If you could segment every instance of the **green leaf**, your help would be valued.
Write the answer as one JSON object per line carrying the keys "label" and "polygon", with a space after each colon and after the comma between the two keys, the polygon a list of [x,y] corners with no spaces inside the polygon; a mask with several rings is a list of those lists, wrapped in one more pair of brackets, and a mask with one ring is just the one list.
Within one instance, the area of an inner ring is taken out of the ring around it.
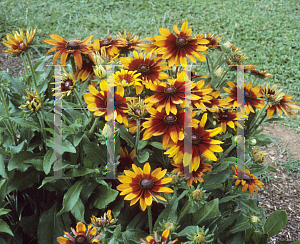
{"label": "green leaf", "polygon": [[17,124],[22,126],[23,127],[32,129],[36,130],[40,130],[40,125],[38,123],[24,119],[25,118],[11,118],[11,120],[12,120]]}
{"label": "green leaf", "polygon": [[0,232],[7,233],[11,235],[11,236],[15,236],[14,235],[11,230],[9,226],[4,220],[0,219]]}
{"label": "green leaf", "polygon": [[37,180],[40,176],[40,172],[32,168],[30,168],[24,172],[17,171],[15,172],[14,173],[12,178],[8,185],[8,192],[10,192],[16,189],[20,191],[24,190],[24,189],[32,187],[37,181]]}
{"label": "green leaf", "polygon": [[219,203],[219,199],[217,198],[205,204],[204,204],[198,212],[194,214],[192,224],[195,225],[199,225],[201,222],[202,221],[219,216],[220,214],[219,207],[218,209]]}
{"label": "green leaf", "polygon": [[186,236],[192,233],[195,233],[197,231],[197,227],[199,226],[188,226],[186,227],[176,235],[181,236]]}
{"label": "green leaf", "polygon": [[254,199],[239,199],[241,200],[237,201],[239,207],[242,211],[247,212],[249,210],[250,210],[255,213],[259,213],[260,212],[257,206],[253,200]]}
{"label": "green leaf", "polygon": [[89,157],[93,162],[97,164],[106,165],[106,153],[103,153],[103,146],[102,148],[97,145],[97,144],[90,142],[86,135],[84,135],[83,140],[83,146],[84,152],[86,152]]}
{"label": "green leaf", "polygon": [[17,169],[23,172],[27,170],[30,165],[24,163],[25,160],[36,157],[36,154],[27,151],[23,151],[14,155],[13,156],[9,161],[8,166],[8,171],[12,171],[13,169]]}
{"label": "green leaf", "polygon": [[78,200],[82,188],[85,183],[85,179],[83,179],[76,182],[75,183],[65,194],[63,198],[63,207],[58,214],[58,216],[65,212],[67,212],[71,210],[74,206]]}
{"label": "green leaf", "polygon": [[57,148],[61,148],[62,152],[62,154],[65,152],[76,153],[76,150],[74,146],[67,140],[62,140],[62,145],[56,144],[55,143],[53,138],[49,139],[46,140],[46,145],[50,147],[54,150]]}
{"label": "green leaf", "polygon": [[26,217],[22,217],[21,222],[20,220],[19,225],[23,228],[23,232],[27,235],[31,237],[34,237],[36,234],[38,225],[39,217],[38,215],[33,215]]}
{"label": "green leaf", "polygon": [[278,172],[276,168],[273,167],[268,165],[268,169],[267,170],[274,172]]}
{"label": "green leaf", "polygon": [[138,144],[138,150],[140,150],[144,148],[147,144],[147,141],[143,140],[140,140]]}
{"label": "green leaf", "polygon": [[147,161],[149,157],[149,153],[147,151],[143,151],[138,155],[136,157],[139,162],[139,163],[143,163]]}
{"label": "green leaf", "polygon": [[85,209],[84,204],[83,204],[81,199],[79,197],[75,204],[71,211],[71,212],[75,218],[79,221],[84,222],[84,217]]}
{"label": "green leaf", "polygon": [[269,235],[269,237],[271,237],[277,234],[286,226],[287,222],[287,214],[285,210],[275,210],[268,218],[264,226],[265,233]]}
{"label": "green leaf", "polygon": [[74,146],[77,147],[81,141],[84,135],[84,132],[80,132],[76,134],[73,141]]}
{"label": "green leaf", "polygon": [[39,156],[37,157],[31,158],[23,161],[24,164],[30,164],[37,170],[43,172],[43,156]]}
{"label": "green leaf", "polygon": [[177,198],[173,198],[167,205],[165,209],[161,212],[156,221],[154,225],[154,230],[155,230],[159,227],[159,223],[161,223],[164,221],[162,220],[169,221],[173,221],[175,224],[177,220],[177,214],[178,200]]}
{"label": "green leaf", "polygon": [[97,188],[97,192],[93,194],[94,206],[99,209],[104,209],[110,203],[114,201],[119,193],[117,190],[112,189],[109,187],[102,185],[101,185]]}
{"label": "green leaf", "polygon": [[43,169],[46,175],[48,175],[51,169],[51,167],[55,160],[55,153],[53,149],[54,148],[50,148],[47,152],[44,157],[43,164]]}
{"label": "green leaf", "polygon": [[10,147],[11,149],[11,154],[16,154],[23,150],[23,149],[25,145],[26,141],[24,139],[24,142],[23,140],[21,144],[20,142],[20,144],[16,146],[12,146]]}
{"label": "green leaf", "polygon": [[135,143],[133,138],[131,134],[122,126],[120,126],[119,129],[120,134],[121,138],[125,140],[128,144],[129,146],[133,148],[135,147]]}
{"label": "green leaf", "polygon": [[5,167],[3,159],[3,155],[0,155],[0,176],[6,179],[8,178]]}
{"label": "green leaf", "polygon": [[84,168],[80,168],[76,169],[72,169],[65,175],[68,177],[74,177],[83,176],[94,173],[95,171],[94,169]]}
{"label": "green leaf", "polygon": [[139,229],[138,227],[141,223],[145,225],[147,223],[148,219],[147,214],[145,212],[141,212],[137,214],[136,214],[134,218],[126,225],[126,230],[128,230],[133,229],[131,230]]}
{"label": "green leaf", "polygon": [[158,142],[150,142],[149,145],[150,145],[158,149],[159,149],[163,150],[162,143]]}
{"label": "green leaf", "polygon": [[148,233],[145,232],[141,230],[126,230],[126,231],[122,233],[122,237],[126,240],[127,240],[131,239],[136,240],[137,235],[140,238],[144,238],[148,236]]}
{"label": "green leaf", "polygon": [[0,216],[3,215],[4,215],[10,212],[12,210],[8,209],[1,208],[0,211]]}
{"label": "green leaf", "polygon": [[59,216],[56,215],[57,210],[56,209],[56,203],[53,207],[48,210],[43,212],[40,217],[37,234],[38,236],[38,243],[49,244],[57,243],[57,237],[62,236],[63,231],[69,231],[71,226],[71,220],[69,216],[70,215],[66,213]]}

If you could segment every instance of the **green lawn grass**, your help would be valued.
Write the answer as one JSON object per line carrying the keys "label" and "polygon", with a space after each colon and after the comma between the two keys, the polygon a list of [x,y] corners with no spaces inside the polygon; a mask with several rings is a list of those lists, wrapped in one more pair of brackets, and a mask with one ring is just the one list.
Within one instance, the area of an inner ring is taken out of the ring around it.
{"label": "green lawn grass", "polygon": [[[51,47],[41,41],[45,39],[50,39],[49,34],[58,34],[67,40],[72,38],[83,39],[92,34],[96,38],[103,39],[125,29],[135,32],[142,38],[159,34],[158,27],[171,29],[175,23],[180,27],[184,20],[188,20],[189,26],[191,26],[194,34],[210,32],[222,36],[224,41],[229,41],[242,49],[249,57],[244,64],[256,64],[258,70],[266,70],[274,76],[268,79],[257,81],[257,84],[262,85],[269,81],[273,84],[277,84],[288,94],[293,96],[293,100],[300,104],[300,61],[297,57],[300,47],[300,39],[299,26],[300,16],[299,12],[300,4],[298,0],[284,1],[280,0],[246,1],[231,1],[217,0],[213,1],[179,0],[150,0],[144,1],[126,0],[102,0],[98,1],[84,0],[62,1],[46,0],[24,0],[2,0],[0,4],[0,37],[4,38],[6,33],[19,28],[37,28],[37,33],[34,44],[38,49],[44,53]],[[299,116],[293,116],[299,122]],[[287,118],[287,125],[291,124]]]}

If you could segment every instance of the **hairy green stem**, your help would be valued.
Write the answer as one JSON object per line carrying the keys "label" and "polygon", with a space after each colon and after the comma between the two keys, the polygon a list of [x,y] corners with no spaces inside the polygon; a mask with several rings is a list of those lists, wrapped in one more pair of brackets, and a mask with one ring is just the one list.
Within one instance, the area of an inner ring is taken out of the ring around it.
{"label": "hairy green stem", "polygon": [[10,133],[12,137],[12,139],[15,143],[15,145],[18,145],[16,134],[14,130],[13,124],[12,123],[10,119],[8,107],[6,103],[4,95],[2,89],[0,89],[0,93],[3,104],[5,108],[6,114],[8,118],[7,121],[8,119],[10,129]]}
{"label": "hairy green stem", "polygon": [[137,121],[137,125],[136,138],[135,149],[136,147],[136,157],[138,154],[138,147],[140,136],[140,119],[139,118],[135,121]]}
{"label": "hairy green stem", "polygon": [[89,132],[89,137],[91,135],[94,130],[94,128],[96,125],[99,119],[99,117],[97,117],[94,121],[94,122]]}
{"label": "hairy green stem", "polygon": [[223,50],[220,56],[214,65],[212,69],[212,71],[214,71],[220,61],[222,57],[225,52],[224,50]]}
{"label": "hairy green stem", "polygon": [[150,234],[151,236],[153,230],[152,227],[153,229],[152,224],[152,219],[151,206],[147,206],[148,210],[148,215],[149,229]]}
{"label": "hairy green stem", "polygon": [[47,139],[44,125],[44,122],[42,118],[42,116],[38,110],[37,115],[41,128],[41,130],[44,140],[45,143],[46,141],[46,137]]}
{"label": "hairy green stem", "polygon": [[28,52],[26,52],[27,60],[28,60],[32,75],[34,83],[34,85],[35,87],[33,88],[37,89],[37,83],[33,68],[30,57]]}
{"label": "hairy green stem", "polygon": [[208,60],[209,56],[205,55],[207,56],[206,60],[208,68],[209,74],[211,72],[210,69],[209,61]]}
{"label": "hairy green stem", "polygon": [[28,70],[26,60],[23,54],[21,55],[24,63],[24,65],[26,76],[28,74]]}
{"label": "hairy green stem", "polygon": [[188,204],[181,212],[178,219],[177,218],[176,227],[178,225],[181,219],[188,209],[192,203],[194,201],[190,201]]}
{"label": "hairy green stem", "polygon": [[76,95],[78,102],[79,100],[80,105],[84,112],[87,118],[89,118],[89,117],[85,109],[84,108],[81,100],[75,87],[73,90],[75,94],[75,97]]}

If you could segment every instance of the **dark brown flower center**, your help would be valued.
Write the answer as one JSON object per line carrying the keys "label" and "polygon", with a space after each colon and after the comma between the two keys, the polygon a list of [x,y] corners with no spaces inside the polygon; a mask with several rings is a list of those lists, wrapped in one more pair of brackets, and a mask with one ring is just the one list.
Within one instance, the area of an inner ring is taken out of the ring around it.
{"label": "dark brown flower center", "polygon": [[102,46],[106,46],[110,45],[111,41],[112,40],[104,40],[102,44]]}
{"label": "dark brown flower center", "polygon": [[226,114],[221,114],[220,117],[222,120],[230,120],[230,116]]}
{"label": "dark brown flower center", "polygon": [[173,94],[177,92],[177,89],[175,87],[169,86],[171,87],[168,87],[164,89],[164,93],[171,94]]}
{"label": "dark brown flower center", "polygon": [[139,184],[142,189],[148,189],[152,187],[153,185],[153,184],[152,180],[148,179],[142,179]]}
{"label": "dark brown flower center", "polygon": [[77,236],[75,240],[75,244],[88,244],[87,238],[85,236],[79,235],[81,236]]}
{"label": "dark brown flower center", "polygon": [[191,136],[192,144],[196,145],[200,143],[201,139],[199,135],[197,134],[192,134]]}
{"label": "dark brown flower center", "polygon": [[176,39],[176,45],[179,46],[183,46],[187,45],[188,41],[187,39],[183,37],[180,37]]}
{"label": "dark brown flower center", "polygon": [[149,66],[145,64],[141,64],[141,66],[140,64],[137,70],[137,71],[143,75],[146,75],[150,73],[150,67]]}
{"label": "dark brown flower center", "polygon": [[68,91],[70,86],[74,85],[72,84],[74,83],[70,80],[66,80],[63,85],[63,89],[61,90],[66,91]]}
{"label": "dark brown flower center", "polygon": [[166,115],[164,118],[164,122],[167,124],[171,125],[172,124],[176,124],[177,122],[177,117],[173,115]]}
{"label": "dark brown flower center", "polygon": [[19,45],[19,50],[23,50],[24,43],[22,41]]}
{"label": "dark brown flower center", "polygon": [[245,91],[245,99],[247,102],[251,101],[252,96],[251,95],[248,91]]}
{"label": "dark brown flower center", "polygon": [[68,42],[67,41],[65,48],[69,50],[73,50],[78,49],[80,48],[80,44],[73,40]]}

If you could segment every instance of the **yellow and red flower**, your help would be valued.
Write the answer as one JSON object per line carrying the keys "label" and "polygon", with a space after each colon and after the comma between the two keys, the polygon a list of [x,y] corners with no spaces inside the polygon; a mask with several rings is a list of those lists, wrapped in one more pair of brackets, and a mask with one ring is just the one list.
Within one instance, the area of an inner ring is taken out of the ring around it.
{"label": "yellow and red flower", "polygon": [[233,129],[235,129],[235,124],[239,126],[242,130],[244,128],[239,124],[237,122],[237,112],[236,110],[228,109],[218,109],[217,113],[217,117],[215,114],[214,116],[217,120],[219,125],[222,129],[222,133],[225,133],[227,128],[227,125]]}
{"label": "yellow and red flower", "polygon": [[186,56],[194,63],[196,63],[195,57],[201,61],[206,61],[205,56],[199,52],[201,51],[207,54],[208,47],[204,46],[204,44],[208,44],[209,42],[208,40],[200,38],[191,38],[192,30],[191,28],[188,28],[188,24],[186,20],[182,25],[181,30],[179,32],[177,25],[174,25],[174,31],[176,36],[167,29],[163,28],[159,28],[159,31],[162,36],[155,36],[154,38],[155,40],[154,45],[158,46],[158,48],[155,52],[158,54],[161,54],[163,59],[169,59],[168,64],[170,67],[174,65],[187,65],[187,61]]}
{"label": "yellow and red flower", "polygon": [[23,29],[19,29],[19,33],[16,31],[11,31],[13,32],[13,36],[12,34],[7,34],[6,37],[7,40],[3,39],[2,43],[9,49],[1,51],[8,53],[12,53],[19,54],[27,49],[28,46],[32,43],[36,33],[36,29],[32,30],[32,28],[29,32],[28,28],[25,36]]}
{"label": "yellow and red flower", "polygon": [[124,148],[120,147],[120,157],[119,162],[120,162],[118,166],[117,167],[117,173],[121,173],[125,170],[129,170],[132,166],[133,162],[133,158],[135,155],[135,149],[132,150],[130,154],[128,153],[127,148],[123,149]]}
{"label": "yellow and red flower", "polygon": [[[171,172],[177,174],[179,171],[179,176],[181,177],[185,177],[185,178],[187,181],[188,186],[191,186],[194,180],[195,183],[199,182],[203,182],[203,178],[202,177],[204,172],[211,171],[210,166],[211,168],[211,165],[203,162],[206,160],[206,157],[201,157],[200,160],[200,164],[197,170],[192,170],[192,172],[189,172],[189,170],[188,166],[186,167],[183,166],[183,162],[182,162],[178,164],[172,163],[173,166],[178,167]],[[199,179],[193,179],[195,178],[201,178]]]}
{"label": "yellow and red flower", "polygon": [[[146,99],[145,100],[146,103],[156,104],[157,102],[156,108],[160,113],[163,108],[165,108],[167,115],[169,115],[171,111],[173,114],[177,114],[177,111],[176,104],[179,104],[183,106],[185,105],[184,100],[185,102],[185,73],[183,70],[182,72],[177,74],[177,78],[175,79],[168,79],[168,83],[166,82],[161,82],[163,83],[157,85],[153,84],[149,84],[148,86],[151,90],[159,92]],[[191,94],[192,101],[193,100],[197,100],[201,98],[193,94]]]}
{"label": "yellow and red flower", "polygon": [[134,164],[132,164],[133,172],[128,170],[124,170],[125,176],[123,175],[119,176],[119,181],[123,184],[117,185],[117,190],[121,191],[120,195],[126,195],[124,199],[127,200],[131,200],[130,206],[134,205],[138,201],[140,200],[140,205],[143,211],[146,211],[147,206],[151,206],[153,198],[157,202],[156,198],[166,202],[166,200],[158,194],[158,192],[171,193],[174,191],[169,188],[162,186],[172,181],[171,177],[162,179],[166,173],[168,169],[161,170],[161,168],[156,168],[151,174],[151,168],[148,162],[147,162],[142,169]]}
{"label": "yellow and red flower", "polygon": [[46,56],[50,53],[56,50],[60,50],[55,53],[53,60],[54,65],[56,65],[56,61],[61,54],[61,65],[65,65],[67,60],[68,54],[73,54],[77,67],[81,70],[83,62],[82,59],[82,54],[87,54],[91,52],[90,48],[91,44],[87,44],[92,40],[93,35],[82,41],[78,40],[73,40],[67,41],[58,35],[54,34],[50,35],[50,37],[55,40],[42,40],[46,43],[50,45],[54,45],[56,46],[52,48],[46,53],[45,57]]}
{"label": "yellow and red flower", "polygon": [[[144,132],[142,140],[146,140],[152,137],[152,136],[156,136],[163,135],[163,140],[162,144],[164,149],[166,148],[170,140],[176,143],[180,140],[184,140],[184,135],[183,131],[185,115],[183,110],[178,111],[176,115],[171,112],[168,116],[164,108],[161,112],[160,112],[153,108],[149,108],[149,112],[152,116],[147,121],[143,123],[143,127],[147,129]],[[198,120],[194,119],[192,121],[193,125],[197,124]],[[196,116],[197,111],[192,111],[192,117]]]}
{"label": "yellow and red flower", "polygon": [[122,62],[123,68],[128,70],[131,71],[135,71],[140,74],[140,78],[143,80],[143,84],[146,85],[149,83],[153,83],[156,84],[161,82],[159,81],[168,78],[167,74],[162,71],[168,69],[171,69],[166,66],[165,67],[166,62],[161,61],[161,57],[157,57],[151,58],[155,55],[152,53],[148,53],[145,59],[142,53],[138,54],[135,50],[133,53],[134,58],[129,57],[123,58],[125,57],[121,57],[120,60]]}
{"label": "yellow and red flower", "polygon": [[113,223],[116,219],[112,218],[111,210],[108,210],[104,215],[103,217],[98,218],[93,215],[92,214],[91,221],[91,222],[94,226],[99,227],[104,227],[108,226]]}
{"label": "yellow and red flower", "polygon": [[138,41],[139,37],[134,35],[137,33],[133,33],[129,31],[126,34],[126,30],[124,30],[124,34],[122,37],[122,35],[119,31],[117,35],[119,43],[118,44],[118,48],[119,46],[121,50],[121,54],[125,54],[126,55],[131,51],[135,50],[139,50],[142,49],[138,46],[143,43],[143,40],[139,40]]}
{"label": "yellow and red flower", "polygon": [[221,39],[222,41],[222,37],[218,37],[218,35],[214,36],[216,35],[209,33],[204,35],[203,34],[199,34],[195,36],[199,39],[205,39],[209,41],[209,43],[204,45],[208,47],[209,48],[219,47],[221,46],[220,43]]}
{"label": "yellow and red flower", "polygon": [[[257,186],[261,188],[263,187],[261,186],[265,184],[260,181],[259,181],[257,177],[252,174],[251,174],[249,170],[245,169],[245,171],[244,173],[240,170],[239,169],[240,174],[244,174],[239,177],[241,177],[241,179],[236,175],[235,175],[232,177],[238,178],[235,183],[235,185],[237,185],[242,184],[243,188],[242,187],[242,192],[245,192],[248,188],[252,196],[254,192],[254,189],[257,194]],[[233,171],[237,174],[238,168],[236,164],[234,168],[234,166],[232,166]]]}
{"label": "yellow and red flower", "polygon": [[83,222],[78,222],[76,228],[76,232],[75,229],[71,227],[71,230],[74,236],[73,238],[68,232],[64,232],[64,233],[66,237],[58,237],[57,240],[60,244],[76,244],[81,243],[92,244],[96,244],[94,243],[100,244],[99,240],[98,240],[102,235],[101,231],[97,236],[97,231],[96,227],[93,227],[92,229],[92,224],[89,224],[87,230],[85,224],[81,223]]}
{"label": "yellow and red flower", "polygon": [[[165,244],[165,242],[167,239],[169,235],[170,231],[170,229],[165,229],[163,233],[162,234],[160,241],[158,240],[157,231],[154,231],[154,234],[155,238],[154,238],[151,236],[146,237],[147,242],[146,240],[145,242],[142,238],[140,240],[143,242],[140,244],[145,244],[143,243],[150,244]],[[170,242],[169,244],[173,244],[178,240],[176,237],[176,239]]]}
{"label": "yellow and red flower", "polygon": [[[207,120],[207,112],[202,117],[201,121],[198,127],[193,126],[191,135],[187,135],[186,139],[192,148],[192,154],[185,152],[184,148],[184,144],[185,144],[183,139],[178,140],[177,144],[173,144],[164,154],[169,154],[169,157],[173,157],[175,164],[179,164],[183,161],[184,167],[189,166],[189,172],[195,171],[199,168],[200,162],[200,157],[202,153],[205,157],[214,161],[217,161],[217,157],[215,156],[213,152],[221,152],[224,150],[219,146],[215,144],[223,144],[223,142],[216,140],[210,139],[220,133],[223,130],[219,127],[211,130],[203,130]],[[182,160],[185,158],[186,160]],[[183,156],[186,155],[186,157]]]}
{"label": "yellow and red flower", "polygon": [[198,81],[191,91],[191,93],[199,97],[200,98],[196,100],[192,100],[192,103],[193,107],[199,108],[201,108],[199,109],[208,107],[204,104],[210,104],[213,98],[214,97],[209,94],[214,90],[209,86],[205,87],[204,86],[205,83],[204,80],[200,80],[202,81]]}
{"label": "yellow and red flower", "polygon": [[114,94],[114,100],[112,97],[107,99],[107,85],[105,80],[104,80],[100,82],[100,87],[102,91],[98,91],[93,85],[89,85],[89,89],[90,93],[87,93],[83,94],[84,99],[88,106],[87,108],[94,113],[95,116],[101,116],[105,113],[105,118],[107,121],[107,101],[113,103],[115,107],[114,112],[114,116],[119,123],[123,123],[128,126],[128,120],[126,115],[124,114],[127,113],[128,108],[127,103],[131,98],[125,98],[120,95],[117,93]]}

